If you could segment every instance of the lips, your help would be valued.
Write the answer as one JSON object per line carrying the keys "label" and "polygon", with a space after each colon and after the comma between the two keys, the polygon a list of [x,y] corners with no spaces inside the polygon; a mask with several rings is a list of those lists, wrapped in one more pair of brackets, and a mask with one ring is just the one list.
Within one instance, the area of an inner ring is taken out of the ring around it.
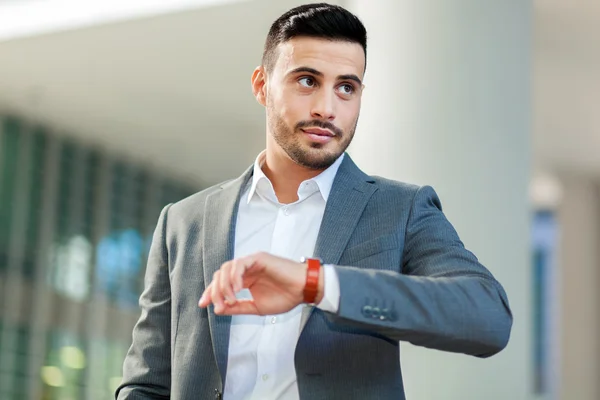
{"label": "lips", "polygon": [[309,128],[307,129],[302,129],[303,133],[313,142],[321,144],[325,144],[333,140],[335,136],[331,131],[325,129],[315,128]]}
{"label": "lips", "polygon": [[325,129],[315,128],[310,128],[306,129],[302,129],[302,131],[308,134],[320,136],[331,137],[336,136],[330,131]]}

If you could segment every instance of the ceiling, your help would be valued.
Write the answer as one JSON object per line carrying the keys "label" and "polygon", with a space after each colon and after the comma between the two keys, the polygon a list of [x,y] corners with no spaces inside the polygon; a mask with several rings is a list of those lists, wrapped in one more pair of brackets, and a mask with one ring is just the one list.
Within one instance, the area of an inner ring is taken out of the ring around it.
{"label": "ceiling", "polygon": [[[0,110],[18,113],[49,124],[65,135],[75,135],[85,142],[108,149],[174,175],[205,185],[235,176],[251,162],[264,145],[264,111],[251,95],[250,75],[259,62],[263,44],[270,23],[284,11],[303,1],[285,0],[254,0],[62,32],[0,42]],[[573,2],[538,0],[534,3],[533,97],[534,101],[533,136],[535,166],[545,169],[569,169],[600,176],[600,113],[595,109],[600,100],[600,9],[590,1]]]}

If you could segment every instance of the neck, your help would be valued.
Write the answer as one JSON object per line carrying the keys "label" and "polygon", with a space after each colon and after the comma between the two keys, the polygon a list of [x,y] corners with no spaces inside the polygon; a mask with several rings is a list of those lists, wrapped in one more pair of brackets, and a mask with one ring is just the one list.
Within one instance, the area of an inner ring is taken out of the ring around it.
{"label": "neck", "polygon": [[324,170],[315,170],[307,168],[297,164],[281,149],[274,150],[267,148],[265,162],[262,167],[263,172],[272,183],[275,193],[280,203],[287,204],[292,203],[298,200],[297,192],[300,184],[304,181],[312,178],[320,174]]}

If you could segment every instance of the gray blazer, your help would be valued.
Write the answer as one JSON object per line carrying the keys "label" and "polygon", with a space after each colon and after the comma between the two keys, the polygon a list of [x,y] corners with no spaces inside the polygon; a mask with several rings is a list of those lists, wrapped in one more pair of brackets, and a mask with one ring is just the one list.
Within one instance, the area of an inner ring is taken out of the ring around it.
{"label": "gray blazer", "polygon": [[[354,399],[405,399],[399,359],[399,340],[434,349],[485,357],[493,355],[506,347],[513,324],[506,293],[489,271],[464,247],[457,234],[442,212],[439,198],[430,186],[419,187],[367,175],[360,170],[346,154],[335,178],[317,239],[315,254],[328,264],[335,264],[340,286],[339,311],[333,314],[309,307],[305,309],[294,361],[300,398],[309,400]],[[133,343],[125,359],[123,381],[115,394],[118,399],[167,399],[188,400],[220,398],[225,382],[231,316],[215,316],[212,307],[201,309],[196,304],[214,272],[226,261],[233,257],[236,214],[242,190],[253,174],[250,167],[240,178],[209,188],[163,209],[157,224],[148,260],[144,291],[140,298],[141,316],[133,331]]]}

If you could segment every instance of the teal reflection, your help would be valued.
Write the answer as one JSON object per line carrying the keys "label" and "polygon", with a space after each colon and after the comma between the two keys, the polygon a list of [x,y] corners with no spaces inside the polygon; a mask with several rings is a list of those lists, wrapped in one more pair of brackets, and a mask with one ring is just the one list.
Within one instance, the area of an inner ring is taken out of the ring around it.
{"label": "teal reflection", "polygon": [[134,229],[127,229],[120,232],[115,232],[103,238],[98,245],[96,265],[96,276],[97,288],[120,306],[127,308],[137,306],[138,298],[140,294],[139,276],[142,264],[142,259],[145,243],[140,233]]}

